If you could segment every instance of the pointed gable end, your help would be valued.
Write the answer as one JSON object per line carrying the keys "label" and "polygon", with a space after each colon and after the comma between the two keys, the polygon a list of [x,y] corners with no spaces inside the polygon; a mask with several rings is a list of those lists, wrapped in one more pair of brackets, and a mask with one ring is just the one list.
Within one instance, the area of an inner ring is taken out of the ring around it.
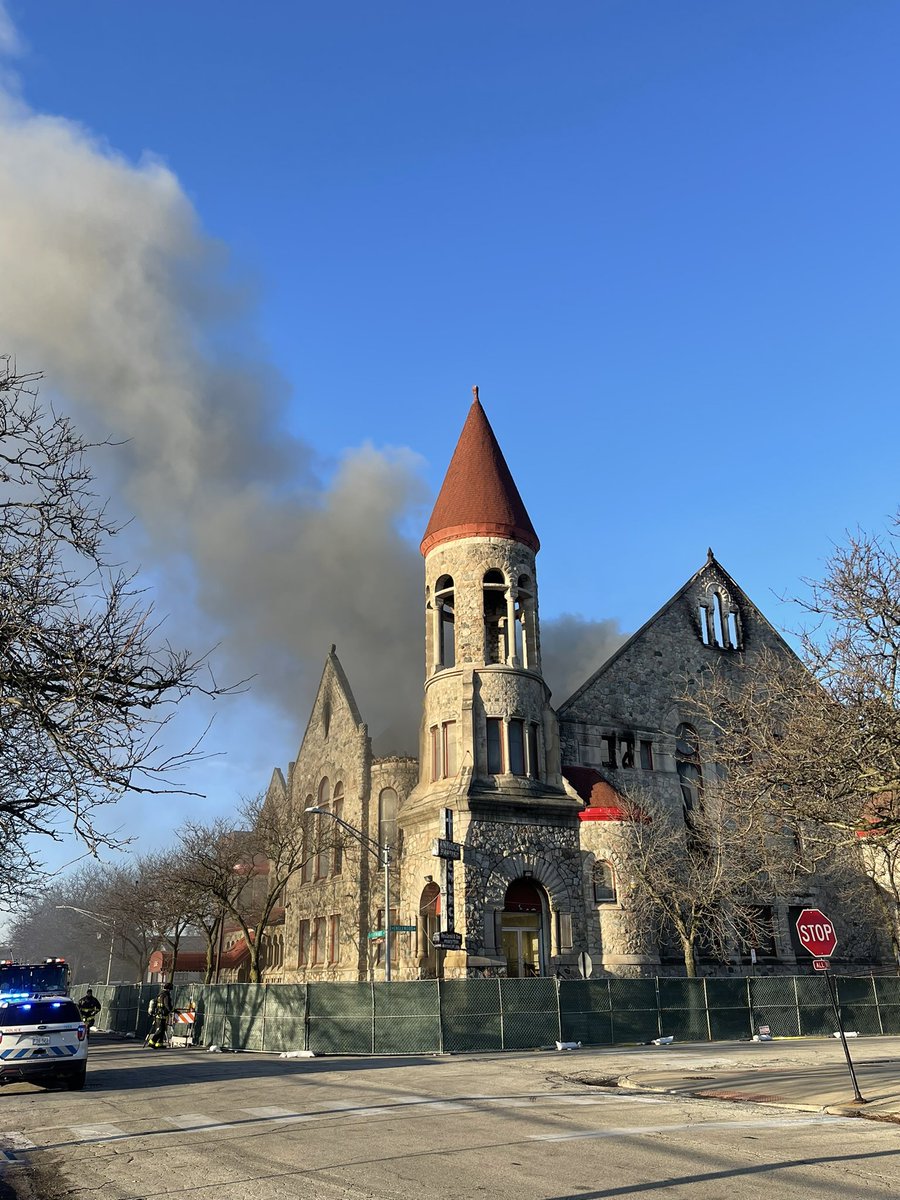
{"label": "pointed gable end", "polygon": [[521,542],[538,552],[540,543],[495,436],[479,400],[477,388],[473,388],[474,398],[421,544],[422,555],[440,543],[472,536],[499,537]]}

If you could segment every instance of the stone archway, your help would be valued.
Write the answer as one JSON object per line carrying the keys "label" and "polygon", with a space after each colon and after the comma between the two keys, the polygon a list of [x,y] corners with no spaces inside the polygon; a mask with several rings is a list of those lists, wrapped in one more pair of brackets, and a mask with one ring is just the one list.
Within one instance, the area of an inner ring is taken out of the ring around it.
{"label": "stone archway", "polygon": [[540,852],[532,854],[524,852],[510,855],[497,864],[486,879],[483,903],[483,922],[485,953],[499,965],[499,960],[505,957],[502,944],[502,915],[505,907],[507,890],[513,881],[519,879],[530,879],[539,886],[544,897],[543,950],[543,970],[550,974],[553,965],[551,959],[558,953],[552,922],[554,913],[572,912],[576,903],[555,862]]}
{"label": "stone archway", "polygon": [[507,978],[525,978],[542,976],[548,973],[549,951],[549,904],[546,892],[531,876],[521,876],[510,883],[506,890],[503,908],[500,914],[500,950],[506,961]]}

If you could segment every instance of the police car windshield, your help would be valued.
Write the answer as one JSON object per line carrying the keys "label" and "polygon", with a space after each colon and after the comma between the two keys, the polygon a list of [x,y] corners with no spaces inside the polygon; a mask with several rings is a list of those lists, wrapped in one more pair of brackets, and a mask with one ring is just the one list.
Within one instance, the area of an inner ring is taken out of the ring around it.
{"label": "police car windshield", "polygon": [[65,989],[67,969],[65,965],[55,964],[25,965],[13,964],[0,968],[0,993],[19,993],[61,990]]}
{"label": "police car windshield", "polygon": [[78,1022],[82,1019],[75,1003],[69,1000],[21,1000],[0,1002],[0,1026],[23,1026]]}

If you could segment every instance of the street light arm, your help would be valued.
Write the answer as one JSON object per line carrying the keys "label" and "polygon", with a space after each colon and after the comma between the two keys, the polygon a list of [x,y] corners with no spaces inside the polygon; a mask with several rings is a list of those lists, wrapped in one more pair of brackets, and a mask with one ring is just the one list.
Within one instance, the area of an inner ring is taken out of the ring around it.
{"label": "street light arm", "polygon": [[391,862],[390,848],[387,844],[383,846],[375,840],[364,834],[342,818],[320,806],[306,807],[305,812],[329,817],[348,832],[366,849],[377,857],[384,864]]}
{"label": "street light arm", "polygon": [[54,906],[58,911],[63,909],[75,912],[94,920],[108,929],[114,929],[114,924],[108,920],[94,913],[75,906],[64,904],[58,904]]}

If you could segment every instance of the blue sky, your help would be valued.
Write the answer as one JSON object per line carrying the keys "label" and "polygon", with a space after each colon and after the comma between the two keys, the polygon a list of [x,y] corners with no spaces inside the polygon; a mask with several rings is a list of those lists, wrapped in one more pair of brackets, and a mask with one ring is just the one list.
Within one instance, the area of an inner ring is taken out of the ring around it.
{"label": "blue sky", "polygon": [[[259,454],[296,456],[276,487],[326,495],[347,454],[363,446],[410,449],[399,468],[426,486],[399,496],[386,521],[415,541],[449,458],[476,383],[542,541],[539,575],[544,620],[572,612],[633,631],[703,563],[708,545],[776,625],[794,620],[776,597],[822,571],[823,559],[848,526],[879,527],[896,508],[900,169],[896,143],[900,7],[878,1],[753,2],[484,4],[130,3],[6,2],[21,44],[2,69],[32,114],[56,114],[91,131],[93,159],[120,156],[141,182],[151,160],[165,165],[194,215],[204,254],[216,256],[224,310],[211,320],[208,276],[203,356],[244,356],[275,397]],[[295,754],[314,675],[331,639],[324,625],[298,658],[297,703],[266,704],[264,677],[222,724],[229,750],[207,804],[216,811]],[[52,385],[67,394],[63,357],[24,330],[13,348],[59,368]],[[160,572],[162,606],[172,607],[173,564],[146,554],[147,570]],[[204,629],[206,617],[180,612],[182,627]],[[217,611],[211,621],[227,640],[230,617]],[[254,731],[242,752],[236,729]]]}

